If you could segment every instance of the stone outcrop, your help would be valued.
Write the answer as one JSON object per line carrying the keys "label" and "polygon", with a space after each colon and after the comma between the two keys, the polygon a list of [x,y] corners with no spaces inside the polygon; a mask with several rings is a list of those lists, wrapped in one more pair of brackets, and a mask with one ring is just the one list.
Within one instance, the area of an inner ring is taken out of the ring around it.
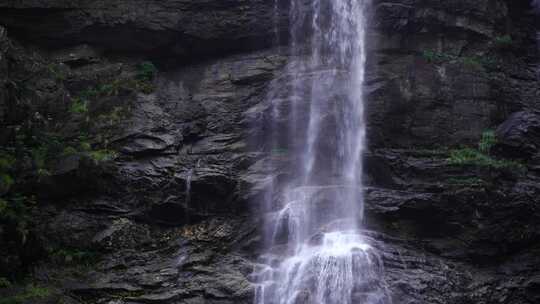
{"label": "stone outcrop", "polygon": [[501,154],[507,157],[521,158],[530,160],[539,158],[538,152],[540,147],[540,114],[529,112],[518,112],[513,114],[502,124],[497,129],[498,143],[497,148]]}
{"label": "stone outcrop", "polygon": [[273,2],[264,0],[248,1],[237,0],[215,1],[172,0],[172,1],[147,0],[127,1],[123,0],[105,1],[84,0],[80,1],[42,1],[3,1],[0,5],[0,17],[3,23],[23,38],[48,44],[59,45],[71,45],[81,43],[90,43],[114,50],[127,52],[170,53],[176,56],[190,56],[215,55],[232,50],[253,49],[268,46],[273,40],[276,17],[273,12]]}

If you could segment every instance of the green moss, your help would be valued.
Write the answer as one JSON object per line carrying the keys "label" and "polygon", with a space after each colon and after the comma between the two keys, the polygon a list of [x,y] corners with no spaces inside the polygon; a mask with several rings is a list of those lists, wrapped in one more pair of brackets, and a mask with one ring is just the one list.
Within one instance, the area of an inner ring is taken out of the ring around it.
{"label": "green moss", "polygon": [[5,200],[1,198],[0,199],[0,219],[2,215],[8,207],[8,202]]}
{"label": "green moss", "polygon": [[48,161],[49,151],[48,147],[44,145],[43,145],[36,147],[32,148],[31,153],[34,164],[38,170],[40,169],[44,169],[46,166]]}
{"label": "green moss", "polygon": [[98,119],[101,123],[105,122],[109,122],[110,124],[114,124],[118,123],[122,120],[124,111],[122,107],[114,107],[112,111],[108,113],[99,115]]}
{"label": "green moss", "polygon": [[43,178],[51,175],[50,171],[46,169],[41,168],[39,169],[38,169],[36,173],[37,173],[38,179],[39,180]]}
{"label": "green moss", "polygon": [[136,91],[149,94],[155,91],[155,85],[152,83],[157,74],[158,70],[152,62],[147,61],[141,63],[136,66],[137,71],[134,78],[118,78],[106,83],[103,83],[97,86],[87,88],[79,93],[75,99],[70,110],[71,113],[86,113],[88,109],[87,109],[86,105],[88,102],[97,98],[108,96],[118,96],[122,90],[129,91]]}
{"label": "green moss", "polygon": [[501,63],[500,60],[495,57],[491,56],[477,56],[476,59],[484,68],[492,70],[497,69],[499,68]]}
{"label": "green moss", "polygon": [[48,150],[46,146],[40,146],[38,147],[32,148],[31,153],[33,162],[37,169],[44,168],[45,168],[47,162],[48,154]]}
{"label": "green moss", "polygon": [[117,96],[119,93],[122,86],[122,81],[118,79],[116,79],[111,82],[106,84],[101,85],[98,89],[99,94],[103,96]]}
{"label": "green moss", "polygon": [[483,132],[481,139],[479,143],[479,151],[485,154],[489,154],[491,149],[497,142],[495,132],[491,130],[490,130]]}
{"label": "green moss", "polygon": [[497,159],[491,156],[490,152],[492,148],[496,143],[495,131],[490,130],[483,132],[483,133],[478,145],[478,149],[469,148],[455,149],[450,151],[450,157],[448,158],[448,162],[453,165],[473,165],[485,167],[500,168],[506,168],[520,170],[526,169],[524,165],[516,161],[504,159]]}
{"label": "green moss", "polygon": [[79,149],[84,152],[87,152],[92,150],[92,148],[91,144],[86,141],[81,141],[79,144]]}
{"label": "green moss", "polygon": [[50,64],[48,64],[46,68],[47,68],[48,72],[57,80],[59,81],[63,81],[66,80],[67,76],[66,70],[60,64],[52,63]]}
{"label": "green moss", "polygon": [[273,155],[286,155],[288,154],[288,150],[285,148],[276,148],[271,151],[272,156]]}
{"label": "green moss", "polygon": [[4,152],[0,152],[0,171],[6,171],[12,169],[13,165],[14,165],[16,160],[13,156],[9,154]]}
{"label": "green moss", "polygon": [[86,100],[92,99],[97,97],[100,95],[100,91],[98,89],[94,88],[88,88],[82,91],[81,91],[78,97],[79,99]]}
{"label": "green moss", "polygon": [[423,58],[429,62],[432,63],[442,63],[457,59],[457,56],[446,53],[437,52],[432,50],[424,50],[422,53]]}
{"label": "green moss", "polygon": [[90,265],[95,264],[99,257],[99,253],[92,251],[88,251],[76,249],[66,248],[56,250],[52,251],[49,255],[52,261],[59,264],[70,265]]}
{"label": "green moss", "polygon": [[11,171],[12,171],[15,164],[16,160],[12,155],[4,152],[0,152],[0,194],[7,192],[15,182],[14,178]]}
{"label": "green moss", "polygon": [[155,90],[155,85],[149,82],[137,82],[136,85],[137,90],[145,94],[150,94],[154,92]]}
{"label": "green moss", "polygon": [[62,153],[63,156],[69,156],[77,154],[79,152],[76,149],[70,146],[68,147],[66,147]]}
{"label": "green moss", "polygon": [[137,76],[136,74],[137,79],[145,81],[152,81],[155,77],[158,71],[156,67],[152,62],[146,61],[141,63],[137,66]]}
{"label": "green moss", "polygon": [[20,304],[29,303],[34,300],[44,299],[50,296],[52,292],[49,288],[32,285],[28,285],[23,291],[16,295],[6,298],[0,299],[0,304]]}
{"label": "green moss", "polygon": [[9,189],[14,183],[15,182],[13,177],[10,174],[6,173],[1,173],[0,171],[0,193],[3,192],[7,192]]}
{"label": "green moss", "polygon": [[499,62],[496,58],[489,56],[484,55],[460,56],[455,55],[441,52],[436,52],[432,50],[426,50],[422,52],[422,56],[427,62],[435,64],[439,64],[446,63],[451,61],[453,62],[460,63],[467,67],[475,70],[479,70],[483,68],[491,69],[495,69],[499,66]]}
{"label": "green moss", "polygon": [[511,36],[509,35],[505,35],[501,36],[496,36],[493,42],[495,47],[499,48],[500,49],[506,49],[511,48],[514,42]]}
{"label": "green moss", "polygon": [[461,60],[462,64],[467,67],[474,70],[479,70],[483,68],[483,65],[481,61],[476,57],[463,57]]}
{"label": "green moss", "polygon": [[88,112],[87,100],[85,99],[79,98],[75,98],[72,103],[69,111],[73,114],[83,114]]}
{"label": "green moss", "polygon": [[453,165],[474,165],[483,167],[502,168],[516,169],[521,170],[525,168],[522,164],[516,161],[497,159],[495,159],[475,149],[469,148],[464,148],[462,149],[456,149],[450,151],[450,157],[448,158],[448,162]]}
{"label": "green moss", "polygon": [[90,151],[89,155],[94,161],[99,162],[104,162],[109,161],[114,159],[118,156],[117,152],[111,150],[103,149],[104,150]]}
{"label": "green moss", "polygon": [[88,88],[80,92],[78,96],[75,98],[70,110],[71,113],[84,113],[88,112],[87,106],[88,102],[102,97],[118,96],[123,91],[134,91],[149,94],[155,91],[155,87],[152,81],[154,77],[154,73],[148,72],[138,74],[135,78],[129,78],[115,79],[108,83],[102,84],[96,87]]}
{"label": "green moss", "polygon": [[8,288],[12,286],[11,282],[7,279],[4,277],[0,277],[0,289],[3,288]]}
{"label": "green moss", "polygon": [[29,231],[28,228],[28,224],[30,217],[30,210],[35,207],[36,201],[34,197],[16,193],[3,198],[1,205],[3,205],[0,215],[0,220],[5,224],[12,227],[17,235],[13,235],[13,239],[17,239],[20,244],[18,245],[24,245]]}
{"label": "green moss", "polygon": [[456,185],[465,186],[463,185],[470,186],[478,186],[483,185],[487,182],[479,178],[475,177],[466,178],[460,177],[456,177],[454,178],[449,178],[446,182],[451,185]]}

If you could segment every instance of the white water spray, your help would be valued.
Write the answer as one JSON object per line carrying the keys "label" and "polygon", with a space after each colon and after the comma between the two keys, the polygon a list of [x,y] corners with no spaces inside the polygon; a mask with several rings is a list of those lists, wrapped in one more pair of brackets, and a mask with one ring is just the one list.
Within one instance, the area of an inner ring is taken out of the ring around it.
{"label": "white water spray", "polygon": [[[272,183],[267,196],[269,213],[265,228],[267,229],[267,253],[261,257],[261,265],[255,272],[257,286],[255,303],[262,304],[382,304],[390,302],[383,277],[382,261],[368,239],[360,231],[360,222],[363,216],[362,157],[365,145],[364,99],[363,93],[366,59],[366,26],[369,0],[316,0],[308,1],[293,0],[290,7],[292,60],[287,69],[287,88],[274,89],[269,96],[269,103],[273,105],[274,128],[269,143],[272,149],[289,151],[292,171],[287,181],[279,184]],[[287,103],[287,111],[275,110]],[[284,119],[289,122],[283,127]]]}

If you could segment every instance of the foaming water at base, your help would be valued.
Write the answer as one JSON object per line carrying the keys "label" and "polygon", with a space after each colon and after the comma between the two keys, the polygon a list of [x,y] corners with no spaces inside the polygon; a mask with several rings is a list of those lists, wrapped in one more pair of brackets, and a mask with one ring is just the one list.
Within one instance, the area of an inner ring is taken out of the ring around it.
{"label": "foaming water at base", "polygon": [[[277,268],[267,267],[261,273],[263,277],[259,278],[262,283],[257,287],[257,303],[288,304],[322,303],[329,304],[347,304],[358,303],[381,304],[390,302],[386,285],[383,279],[383,263],[376,249],[372,247],[362,235],[355,231],[335,231],[314,236],[309,242],[302,245],[298,253],[288,257],[280,263]],[[277,257],[268,256],[268,262],[272,263],[272,259]]]}

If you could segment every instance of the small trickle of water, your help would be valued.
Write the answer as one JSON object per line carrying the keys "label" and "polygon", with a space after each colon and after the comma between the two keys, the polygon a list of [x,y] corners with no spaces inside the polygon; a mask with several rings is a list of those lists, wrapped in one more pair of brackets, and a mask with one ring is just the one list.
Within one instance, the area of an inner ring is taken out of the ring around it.
{"label": "small trickle of water", "polygon": [[279,0],[274,0],[273,5],[273,13],[274,11],[273,18],[273,27],[274,43],[275,45],[279,45],[280,41],[280,32],[279,28],[280,22],[280,18],[279,11],[280,13],[279,6]]}
{"label": "small trickle of water", "polygon": [[195,174],[195,170],[200,167],[201,163],[201,159],[198,159],[197,164],[196,162],[196,167],[194,168],[189,169],[187,173],[185,185],[185,204],[188,208],[191,202],[191,192],[193,176]]}
{"label": "small trickle of water", "polygon": [[187,173],[187,175],[185,185],[185,204],[188,208],[191,202],[191,186],[194,170],[195,169],[189,169]]}

